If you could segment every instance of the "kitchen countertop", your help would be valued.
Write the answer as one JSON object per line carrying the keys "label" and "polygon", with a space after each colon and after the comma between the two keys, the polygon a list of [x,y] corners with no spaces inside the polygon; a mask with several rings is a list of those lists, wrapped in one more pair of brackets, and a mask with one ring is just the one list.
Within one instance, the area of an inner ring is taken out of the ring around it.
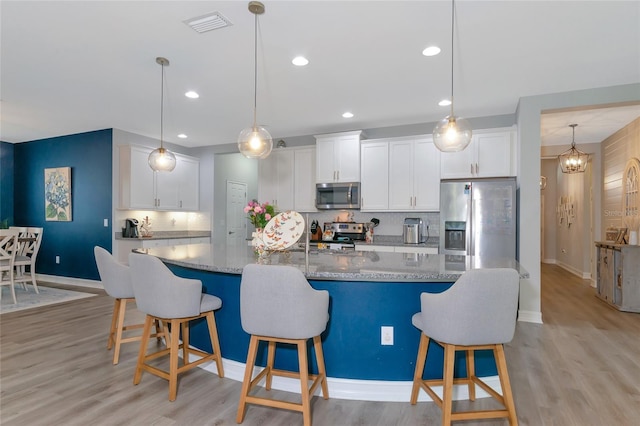
{"label": "kitchen countertop", "polygon": [[259,259],[255,254],[252,247],[243,245],[231,246],[216,244],[194,244],[171,247],[162,247],[137,250],[160,258],[167,263],[198,270],[241,275],[244,266],[251,263],[260,263],[276,265],[290,265],[299,268],[308,279],[321,280],[350,281],[411,282],[454,282],[465,270],[472,269],[498,267],[513,268],[519,272],[521,278],[528,278],[530,274],[514,259],[483,259],[472,256],[457,256],[447,255],[323,250],[310,252],[308,255],[302,250],[272,253],[265,258]]}
{"label": "kitchen countertop", "polygon": [[402,236],[397,236],[381,235],[379,236],[374,234],[373,243],[367,243],[363,241],[356,241],[355,244],[358,245],[386,246],[391,246],[398,247],[396,246],[407,247],[422,247],[439,248],[439,236],[431,236],[425,241],[418,244],[404,244]]}
{"label": "kitchen countertop", "polygon": [[207,237],[211,237],[211,231],[154,231],[152,236],[148,237],[128,238],[122,237],[122,232],[116,232],[115,237],[116,240],[148,240],[171,239],[196,238]]}

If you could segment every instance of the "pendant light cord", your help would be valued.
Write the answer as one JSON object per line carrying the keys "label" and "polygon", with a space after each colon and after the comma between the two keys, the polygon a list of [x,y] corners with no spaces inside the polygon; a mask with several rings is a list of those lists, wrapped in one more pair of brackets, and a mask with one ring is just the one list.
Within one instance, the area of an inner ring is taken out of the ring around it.
{"label": "pendant light cord", "polygon": [[454,93],[454,24],[455,4],[455,0],[452,0],[451,25],[451,112],[450,117],[454,117],[454,105],[453,107],[454,99],[453,101]]}
{"label": "pendant light cord", "polygon": [[161,135],[160,133],[161,141],[161,150],[163,147],[163,127],[164,105],[164,68],[165,66],[163,62],[161,65],[162,70],[161,77]]}
{"label": "pendant light cord", "polygon": [[256,121],[257,121],[256,117],[257,105],[257,31],[258,15],[257,12],[254,16],[254,75],[254,118],[253,123],[254,131],[257,126]]}

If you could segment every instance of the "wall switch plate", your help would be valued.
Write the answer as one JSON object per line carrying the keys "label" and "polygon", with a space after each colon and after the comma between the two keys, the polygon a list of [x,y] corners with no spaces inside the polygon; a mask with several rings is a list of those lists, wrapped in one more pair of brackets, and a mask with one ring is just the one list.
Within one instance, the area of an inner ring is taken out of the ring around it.
{"label": "wall switch plate", "polygon": [[393,326],[382,326],[381,329],[381,345],[393,345],[394,343],[394,330]]}
{"label": "wall switch plate", "polygon": [[60,264],[60,256],[56,255],[58,256],[55,256],[55,262],[56,264]]}
{"label": "wall switch plate", "polygon": [[105,218],[103,224],[104,227],[108,227],[109,226],[108,223],[108,219]]}

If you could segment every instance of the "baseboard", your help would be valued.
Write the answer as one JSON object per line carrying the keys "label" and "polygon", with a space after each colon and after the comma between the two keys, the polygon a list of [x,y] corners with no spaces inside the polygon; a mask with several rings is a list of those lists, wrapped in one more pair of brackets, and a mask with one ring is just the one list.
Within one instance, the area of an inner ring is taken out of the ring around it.
{"label": "baseboard", "polygon": [[38,281],[69,285],[73,286],[95,288],[102,289],[104,288],[101,281],[90,280],[63,276],[58,276],[42,274],[36,274],[36,280]]}
{"label": "baseboard", "polygon": [[[345,379],[328,377],[327,382],[329,390],[330,398],[352,400],[391,402],[409,402],[412,389],[412,381],[389,381]],[[223,359],[224,377],[241,382],[244,380],[245,364],[235,361]],[[295,379],[274,376],[271,388],[294,393],[300,393],[300,382]],[[454,385],[453,400],[468,400],[468,385]],[[486,384],[497,392],[502,393],[498,375],[481,378]],[[199,367],[217,375],[216,364],[212,362]],[[491,396],[481,388],[476,385],[476,398],[484,398]],[[424,392],[420,392],[417,400],[426,402],[433,400]],[[432,387],[437,395],[442,398],[442,387]],[[254,367],[254,377],[261,371],[262,367]],[[190,355],[190,361],[198,360],[198,356]],[[315,392],[320,395],[320,387]]]}
{"label": "baseboard", "polygon": [[591,279],[591,273],[589,272],[584,272],[577,269],[569,265],[562,262],[558,262],[557,265],[561,267],[561,268],[582,279]]}
{"label": "baseboard", "polygon": [[523,322],[528,322],[532,323],[543,324],[541,312],[533,311],[518,310],[518,316],[517,320]]}

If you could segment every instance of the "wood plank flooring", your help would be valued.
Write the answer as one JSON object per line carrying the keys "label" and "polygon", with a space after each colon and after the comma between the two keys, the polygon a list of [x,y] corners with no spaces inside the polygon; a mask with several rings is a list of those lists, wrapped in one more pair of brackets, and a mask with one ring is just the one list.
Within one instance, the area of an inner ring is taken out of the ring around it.
{"label": "wood plank flooring", "polygon": [[[168,382],[146,374],[138,386],[132,384],[137,348],[136,344],[124,345],[118,366],[111,365],[112,353],[105,349],[113,300],[100,290],[85,289],[97,293],[97,297],[0,316],[0,422],[3,426],[24,425],[234,425],[241,383],[222,378],[196,368],[180,378],[177,401],[168,402]],[[542,309],[544,325],[518,323],[514,340],[505,348],[520,425],[636,425],[640,416],[640,314],[618,312],[596,298],[588,282],[580,279],[553,265],[542,265]],[[312,405],[313,424],[317,426],[441,424],[441,412],[433,403],[386,403],[314,398]],[[272,408],[249,406],[244,425],[301,425],[301,414]],[[459,423],[469,425],[506,425],[505,419]],[[476,407],[494,404],[489,398],[475,402]],[[293,397],[285,392],[273,391],[281,397]],[[468,402],[456,402],[457,407],[469,406]],[[132,310],[127,314],[141,317],[139,312]]]}

